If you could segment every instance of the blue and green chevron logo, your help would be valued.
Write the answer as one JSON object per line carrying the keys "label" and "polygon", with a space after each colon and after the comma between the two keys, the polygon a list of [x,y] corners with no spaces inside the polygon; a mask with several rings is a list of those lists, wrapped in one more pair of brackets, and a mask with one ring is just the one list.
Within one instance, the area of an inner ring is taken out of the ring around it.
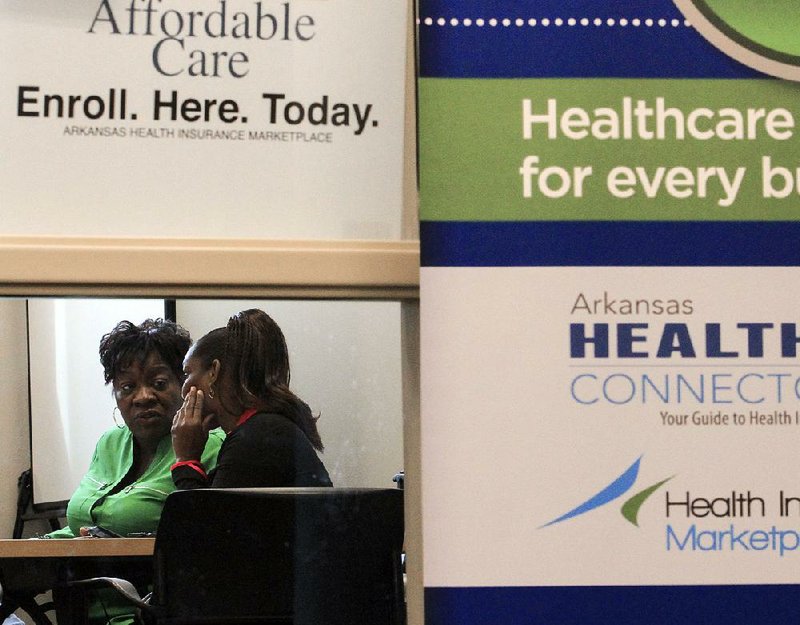
{"label": "blue and green chevron logo", "polygon": [[[540,527],[540,529],[566,521],[606,505],[620,498],[633,488],[638,477],[642,457],[640,456],[631,466],[604,488],[582,503]],[[671,476],[641,490],[626,500],[621,507],[621,515],[632,524],[638,527],[638,514],[642,506],[651,495],[674,476]]]}

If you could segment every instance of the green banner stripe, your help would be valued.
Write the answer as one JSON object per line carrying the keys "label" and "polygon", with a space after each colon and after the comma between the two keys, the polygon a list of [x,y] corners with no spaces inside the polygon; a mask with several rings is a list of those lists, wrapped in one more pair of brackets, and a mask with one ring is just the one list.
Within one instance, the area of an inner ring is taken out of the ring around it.
{"label": "green banner stripe", "polygon": [[[800,85],[772,80],[506,79],[485,80],[421,78],[419,86],[420,117],[421,219],[436,221],[639,220],[697,221],[713,220],[797,220],[800,215],[800,151],[797,144]],[[524,138],[525,101],[530,115],[544,119],[529,124],[531,137]]]}

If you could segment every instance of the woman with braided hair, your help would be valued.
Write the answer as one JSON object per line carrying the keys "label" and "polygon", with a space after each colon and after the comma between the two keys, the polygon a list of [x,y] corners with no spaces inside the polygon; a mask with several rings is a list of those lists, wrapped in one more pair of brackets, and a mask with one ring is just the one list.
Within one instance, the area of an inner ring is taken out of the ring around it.
{"label": "woman with braided hair", "polygon": [[[290,373],[288,351],[282,331],[272,318],[260,309],[250,309],[234,315],[225,327],[213,330],[198,340],[189,351],[184,361],[183,404],[173,418],[172,441],[177,461],[172,468],[172,477],[178,489],[189,489],[207,487],[258,487],[333,486],[317,451],[324,450],[315,419],[307,405],[289,389]],[[220,426],[227,434],[218,456],[216,469],[209,471],[201,462],[201,454],[209,431]]]}

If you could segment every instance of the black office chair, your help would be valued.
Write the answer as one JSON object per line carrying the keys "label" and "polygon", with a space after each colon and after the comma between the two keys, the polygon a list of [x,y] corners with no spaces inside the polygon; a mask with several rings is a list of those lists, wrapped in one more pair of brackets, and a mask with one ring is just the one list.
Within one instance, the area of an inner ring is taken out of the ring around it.
{"label": "black office chair", "polygon": [[292,623],[298,625],[401,625],[406,622],[400,562],[403,540],[403,491],[394,489],[288,488],[284,489],[210,489],[175,492],[168,497],[157,531],[154,558],[154,588],[149,602],[140,601],[133,587],[122,580],[99,578],[74,583],[78,585],[113,585],[141,609],[142,621],[159,625],[269,623]]}
{"label": "black office chair", "polygon": [[37,505],[33,503],[33,488],[32,469],[27,469],[21,473],[18,479],[18,491],[16,517],[12,534],[12,538],[17,539],[22,538],[25,523],[30,521],[39,520],[47,521],[52,532],[61,528],[60,519],[66,516],[67,501],[56,502],[48,505]]}
{"label": "black office chair", "polygon": [[[33,504],[33,478],[31,469],[27,469],[21,473],[18,479],[18,488],[16,508],[16,515],[12,535],[12,539],[21,539],[24,533],[25,523],[32,521],[46,520],[53,532],[61,527],[60,519],[66,516],[66,509],[67,501],[56,502],[44,506]],[[2,589],[0,586],[0,624],[8,616],[18,610],[24,611],[36,625],[51,625],[52,621],[47,614],[56,608],[51,600],[39,604],[36,599],[36,593],[18,594],[13,597],[7,597],[3,602]]]}

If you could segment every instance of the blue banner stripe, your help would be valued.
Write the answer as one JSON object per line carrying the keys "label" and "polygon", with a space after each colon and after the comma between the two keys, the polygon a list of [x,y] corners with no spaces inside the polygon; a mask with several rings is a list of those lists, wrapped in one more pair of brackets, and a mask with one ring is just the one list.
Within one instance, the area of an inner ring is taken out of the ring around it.
{"label": "blue banner stripe", "polygon": [[522,222],[442,222],[424,221],[420,224],[421,266],[476,266],[499,267],[532,266],[800,266],[800,222],[608,222],[586,221]]}
{"label": "blue banner stripe", "polygon": [[647,586],[430,588],[425,589],[425,625],[659,625],[691,624],[714,625],[782,625],[797,622],[800,585],[706,585],[700,586]]}
{"label": "blue banner stripe", "polygon": [[670,0],[646,2],[634,9],[630,4],[622,10],[617,3],[557,2],[492,2],[480,4],[464,1],[437,2],[421,0],[419,14],[420,75],[425,77],[481,78],[588,77],[649,78],[747,78],[764,76],[731,59],[709,44],[691,25],[687,26],[682,15]]}

